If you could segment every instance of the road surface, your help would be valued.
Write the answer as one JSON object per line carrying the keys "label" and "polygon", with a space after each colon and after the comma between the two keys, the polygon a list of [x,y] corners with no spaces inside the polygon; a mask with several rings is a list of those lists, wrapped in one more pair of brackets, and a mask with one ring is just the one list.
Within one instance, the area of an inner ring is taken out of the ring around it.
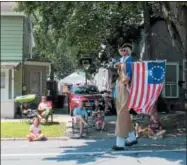
{"label": "road surface", "polygon": [[127,150],[119,152],[115,152],[111,150],[111,146],[115,143],[115,139],[111,139],[103,140],[105,139],[95,140],[69,140],[65,141],[59,140],[51,140],[43,142],[12,141],[1,141],[1,161],[2,165],[77,165],[81,164],[88,165],[125,165],[123,164],[132,165],[155,165],[186,165],[186,140],[183,138],[168,138],[157,141],[145,139],[140,139],[138,145],[127,149]]}

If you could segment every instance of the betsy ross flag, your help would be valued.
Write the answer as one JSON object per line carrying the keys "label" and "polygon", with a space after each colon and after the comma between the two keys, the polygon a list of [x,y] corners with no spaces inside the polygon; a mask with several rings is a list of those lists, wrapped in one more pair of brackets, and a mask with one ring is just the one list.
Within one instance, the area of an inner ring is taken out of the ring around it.
{"label": "betsy ross flag", "polygon": [[144,62],[134,62],[132,65],[132,80],[130,89],[129,93],[128,104],[128,108],[130,109],[134,109],[138,114],[142,113],[144,114],[148,114],[152,111],[153,107],[159,96],[162,90],[163,84],[165,77],[165,66],[166,62],[164,61],[146,61]]}

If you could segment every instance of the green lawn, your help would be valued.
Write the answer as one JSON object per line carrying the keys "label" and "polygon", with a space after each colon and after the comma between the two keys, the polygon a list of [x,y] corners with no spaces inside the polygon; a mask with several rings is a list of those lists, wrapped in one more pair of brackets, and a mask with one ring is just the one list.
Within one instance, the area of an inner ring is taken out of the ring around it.
{"label": "green lawn", "polygon": [[[16,138],[21,137],[19,138],[27,137],[25,136],[29,133],[30,123],[28,122],[1,122],[1,138]],[[43,125],[41,125],[41,129],[43,134],[47,137],[60,137],[64,136],[64,133],[66,129],[65,123],[61,123],[55,122],[57,123],[51,123]]]}

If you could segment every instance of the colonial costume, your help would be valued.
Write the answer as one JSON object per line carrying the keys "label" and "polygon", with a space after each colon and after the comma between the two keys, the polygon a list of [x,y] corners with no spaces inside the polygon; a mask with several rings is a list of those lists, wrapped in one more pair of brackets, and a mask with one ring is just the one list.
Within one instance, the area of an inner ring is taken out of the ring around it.
{"label": "colonial costume", "polygon": [[118,150],[123,150],[125,146],[130,146],[137,143],[136,137],[134,132],[132,122],[131,117],[129,113],[127,102],[129,94],[129,91],[130,81],[132,77],[132,73],[131,64],[133,61],[132,57],[128,55],[131,54],[129,46],[128,48],[124,46],[125,51],[128,51],[126,55],[122,56],[120,59],[120,64],[119,62],[116,66],[118,69],[118,78],[116,82],[116,103],[117,117],[115,134],[116,136],[116,145],[111,149]]}

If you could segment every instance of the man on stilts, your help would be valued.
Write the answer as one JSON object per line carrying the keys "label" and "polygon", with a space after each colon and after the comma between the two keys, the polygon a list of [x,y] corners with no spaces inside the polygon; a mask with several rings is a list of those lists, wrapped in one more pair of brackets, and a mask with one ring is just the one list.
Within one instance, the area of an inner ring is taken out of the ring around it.
{"label": "man on stilts", "polygon": [[132,78],[132,69],[131,65],[134,60],[131,56],[132,45],[128,44],[124,44],[119,48],[119,52],[122,57],[120,59],[120,63],[117,64],[118,70],[118,79],[116,82],[116,96],[117,94],[116,103],[117,117],[115,134],[116,136],[116,143],[117,144],[112,147],[113,150],[124,150],[126,145],[127,146],[131,146],[137,143],[137,141],[132,122],[127,103],[128,98],[129,94],[129,85]]}

